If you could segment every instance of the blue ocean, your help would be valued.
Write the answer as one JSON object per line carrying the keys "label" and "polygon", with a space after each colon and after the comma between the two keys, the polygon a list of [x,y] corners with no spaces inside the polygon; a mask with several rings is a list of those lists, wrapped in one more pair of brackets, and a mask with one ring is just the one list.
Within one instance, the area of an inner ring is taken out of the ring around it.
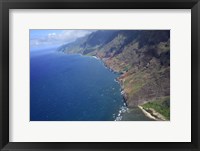
{"label": "blue ocean", "polygon": [[152,120],[145,116],[143,112],[138,108],[127,109],[127,108],[122,96],[120,86],[115,80],[119,75],[110,71],[109,69],[105,67],[101,60],[91,56],[73,55],[69,55],[57,52],[56,49],[46,49],[48,50],[35,51],[31,51],[30,56],[30,121],[113,121],[117,120],[134,121],[147,121]]}
{"label": "blue ocean", "polygon": [[99,59],[89,56],[73,55],[69,55],[58,52],[54,50],[44,50],[42,51],[31,51],[30,66],[30,120],[33,121],[112,121],[116,120],[120,110],[125,109],[125,105],[122,95],[121,97],[120,86],[115,80],[119,75],[110,71],[104,65]]}

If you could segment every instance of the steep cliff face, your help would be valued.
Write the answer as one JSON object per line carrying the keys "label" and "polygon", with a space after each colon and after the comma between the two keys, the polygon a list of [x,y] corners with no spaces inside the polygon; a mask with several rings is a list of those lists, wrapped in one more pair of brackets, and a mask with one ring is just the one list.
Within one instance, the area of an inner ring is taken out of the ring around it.
{"label": "steep cliff face", "polygon": [[93,55],[101,58],[105,65],[112,69],[113,71],[121,73],[118,79],[121,85],[123,92],[124,97],[129,107],[133,107],[159,98],[165,97],[170,95],[170,30],[112,30],[104,31],[100,30],[92,33],[82,38],[78,39],[74,42],[66,45],[61,46],[57,51],[62,51],[66,53],[80,53],[86,55]]}

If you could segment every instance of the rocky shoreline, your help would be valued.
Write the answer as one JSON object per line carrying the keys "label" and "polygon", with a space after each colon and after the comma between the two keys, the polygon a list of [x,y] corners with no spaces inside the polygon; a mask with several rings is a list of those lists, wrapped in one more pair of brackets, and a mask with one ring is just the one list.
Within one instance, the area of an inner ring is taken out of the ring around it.
{"label": "rocky shoreline", "polygon": [[[125,105],[128,109],[132,107],[129,107],[128,105],[128,101],[127,103],[128,96],[126,92],[124,90],[124,81],[123,77],[125,76],[126,72],[122,72],[124,73],[117,71],[116,71],[113,69],[108,65],[107,65],[105,60],[107,59],[96,56],[93,56],[97,59],[100,59],[106,68],[108,68],[111,72],[119,74],[119,78],[118,76],[115,80],[120,86],[121,90],[121,94],[123,98]],[[143,112],[145,116],[151,119],[156,120],[161,120],[159,119],[157,118],[152,115],[147,111],[142,108],[142,107],[138,105],[137,107]],[[120,110],[119,112],[121,112]],[[164,119],[160,119],[162,120]]]}
{"label": "rocky shoreline", "polygon": [[123,96],[124,102],[128,108],[127,101],[127,95],[124,90],[124,86],[123,82],[124,82],[122,78],[125,73],[120,72],[116,71],[106,64],[105,59],[103,58],[101,58],[97,56],[95,56],[96,58],[101,60],[106,68],[107,68],[112,72],[118,74],[119,74],[119,78],[118,76],[115,80],[118,84],[119,83],[121,90],[121,95]]}
{"label": "rocky shoreline", "polygon": [[[93,56],[97,59],[100,59],[106,68],[108,68],[111,72],[119,74],[119,78],[118,76],[115,80],[118,84],[119,83],[121,90],[121,94],[123,98],[125,104],[128,109],[132,108],[128,104],[128,95],[124,90],[124,77],[128,76],[125,74],[128,72],[121,72],[117,71],[112,68],[107,64],[106,63],[107,58],[106,60],[106,58],[102,58],[97,56]],[[152,109],[147,110],[145,109],[144,109],[140,104],[136,106],[143,112],[145,116],[153,120],[158,121],[166,121],[166,118],[154,110]]]}
{"label": "rocky shoreline", "polygon": [[[123,98],[125,106],[127,109],[131,109],[132,107],[133,106],[129,106],[128,101],[128,95],[125,91],[124,80],[125,82],[124,78],[127,76],[127,72],[117,71],[110,66],[105,62],[110,58],[103,58],[96,55],[91,56],[101,61],[107,69],[111,70],[110,71],[119,75],[120,76],[116,78],[115,81],[116,82],[120,85],[121,94]],[[139,104],[136,106],[134,107],[138,107],[144,114],[144,115],[150,119],[157,121],[165,121],[166,119],[162,115],[158,113],[155,110],[151,111],[153,110],[148,110],[144,109],[141,105],[143,104]],[[120,119],[118,119],[120,115],[118,115],[117,119],[115,120],[121,120],[121,116]],[[79,54],[79,55],[83,55],[84,56],[83,54]],[[120,114],[121,111],[119,111],[119,114]]]}

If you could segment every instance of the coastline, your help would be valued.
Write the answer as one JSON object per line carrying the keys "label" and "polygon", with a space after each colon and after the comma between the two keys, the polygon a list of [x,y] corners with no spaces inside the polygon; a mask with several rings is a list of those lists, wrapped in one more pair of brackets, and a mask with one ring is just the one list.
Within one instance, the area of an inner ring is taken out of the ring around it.
{"label": "coastline", "polygon": [[[124,81],[124,77],[128,76],[127,75],[127,72],[115,71],[114,69],[110,69],[112,68],[107,64],[106,63],[104,59],[97,56],[95,57],[99,59],[103,62],[103,63],[106,68],[107,68],[112,72],[119,74],[119,76],[114,80],[120,85],[121,89],[121,94],[123,98],[125,104],[127,108],[127,110],[133,108],[128,105],[128,95],[125,91],[124,88],[125,90]],[[148,110],[142,107],[143,104],[139,104],[136,106],[134,107],[138,107],[144,114],[147,118],[152,119],[156,121],[167,121],[166,117],[163,116],[163,115],[151,108],[148,109]]]}
{"label": "coastline", "polygon": [[154,110],[152,111],[151,109],[151,112],[149,112],[141,106],[139,104],[138,106],[146,116],[157,121],[166,121],[165,117],[163,116],[159,113]]}
{"label": "coastline", "polygon": [[[92,55],[90,56],[93,57],[93,58],[101,61],[105,67],[106,68],[112,72],[119,75],[118,77],[113,80],[118,83],[120,86],[120,91],[122,92],[120,92],[123,98],[124,104],[124,105],[126,105],[121,108],[120,109],[118,114],[115,120],[116,121],[121,120],[122,118],[121,114],[125,112],[130,109],[132,108],[128,106],[127,99],[127,95],[125,91],[124,90],[123,80],[123,76],[125,76],[126,72],[122,72],[116,71],[106,64],[106,58],[102,58],[98,56]],[[137,107],[142,111],[147,118],[152,119],[156,121],[164,121],[166,120],[157,118],[151,114],[151,113],[145,110],[142,106],[138,105],[139,106],[135,106]],[[83,56],[87,56],[88,55],[84,55],[80,53],[76,53],[79,55]]]}
{"label": "coastline", "polygon": [[[127,100],[127,96],[125,92],[124,91],[124,87],[122,81],[121,82],[120,77],[125,73],[115,71],[115,70],[110,68],[105,62],[105,59],[98,56],[92,55],[92,57],[96,59],[101,61],[106,69],[107,69],[116,74],[118,74],[118,77],[113,80],[118,83],[120,87],[120,92],[123,98],[123,100],[124,106],[121,107],[117,116],[115,120],[116,121],[120,120],[119,121],[122,119],[121,114],[129,110],[130,108],[129,106],[128,108]],[[148,115],[147,117],[149,118]]]}
{"label": "coastline", "polygon": [[160,121],[160,119],[157,119],[157,118],[153,116],[142,107],[139,105],[138,106],[138,107],[145,115],[146,116],[151,119],[155,120],[156,121]]}
{"label": "coastline", "polygon": [[[128,109],[124,110],[124,108],[120,109],[117,117],[116,120],[121,120],[122,117],[120,117],[121,115],[121,113],[125,112],[125,111],[130,109],[129,105],[128,107],[127,99],[127,95],[124,90],[123,80],[119,78],[123,78],[123,76],[126,72],[125,73],[119,72],[116,71],[112,69],[106,64],[104,59],[97,56],[91,56],[98,60],[101,60],[105,67],[106,68],[110,70],[111,72],[119,74],[119,76],[115,79],[113,80],[116,82],[120,85],[121,90],[120,91],[122,92],[120,92],[123,98],[125,106]],[[152,119],[156,121],[163,121],[165,120],[161,119],[155,117],[150,113],[144,109],[140,105],[136,106],[144,113],[144,115],[150,119]]]}

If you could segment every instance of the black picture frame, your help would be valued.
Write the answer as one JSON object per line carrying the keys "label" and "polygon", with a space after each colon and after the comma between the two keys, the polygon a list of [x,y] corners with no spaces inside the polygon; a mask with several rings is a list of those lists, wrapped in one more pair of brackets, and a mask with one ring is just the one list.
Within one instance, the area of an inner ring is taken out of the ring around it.
{"label": "black picture frame", "polygon": [[[83,150],[135,150],[133,151],[142,150],[163,150],[190,151],[188,150],[196,151],[200,150],[200,103],[198,90],[200,85],[200,52],[200,4],[199,0],[98,0],[94,1],[90,0],[25,0],[0,0],[0,34],[1,32],[0,41],[0,147],[2,151],[15,150],[21,151],[22,150]],[[191,44],[192,62],[191,83],[192,105],[191,112],[192,110],[191,135],[192,137],[191,142],[173,142],[175,143],[167,142],[135,142],[131,143],[125,142],[121,143],[111,142],[99,142],[91,143],[75,142],[71,143],[67,142],[56,142],[52,143],[44,142],[41,143],[37,142],[32,143],[30,142],[9,142],[9,9],[191,9]]]}

